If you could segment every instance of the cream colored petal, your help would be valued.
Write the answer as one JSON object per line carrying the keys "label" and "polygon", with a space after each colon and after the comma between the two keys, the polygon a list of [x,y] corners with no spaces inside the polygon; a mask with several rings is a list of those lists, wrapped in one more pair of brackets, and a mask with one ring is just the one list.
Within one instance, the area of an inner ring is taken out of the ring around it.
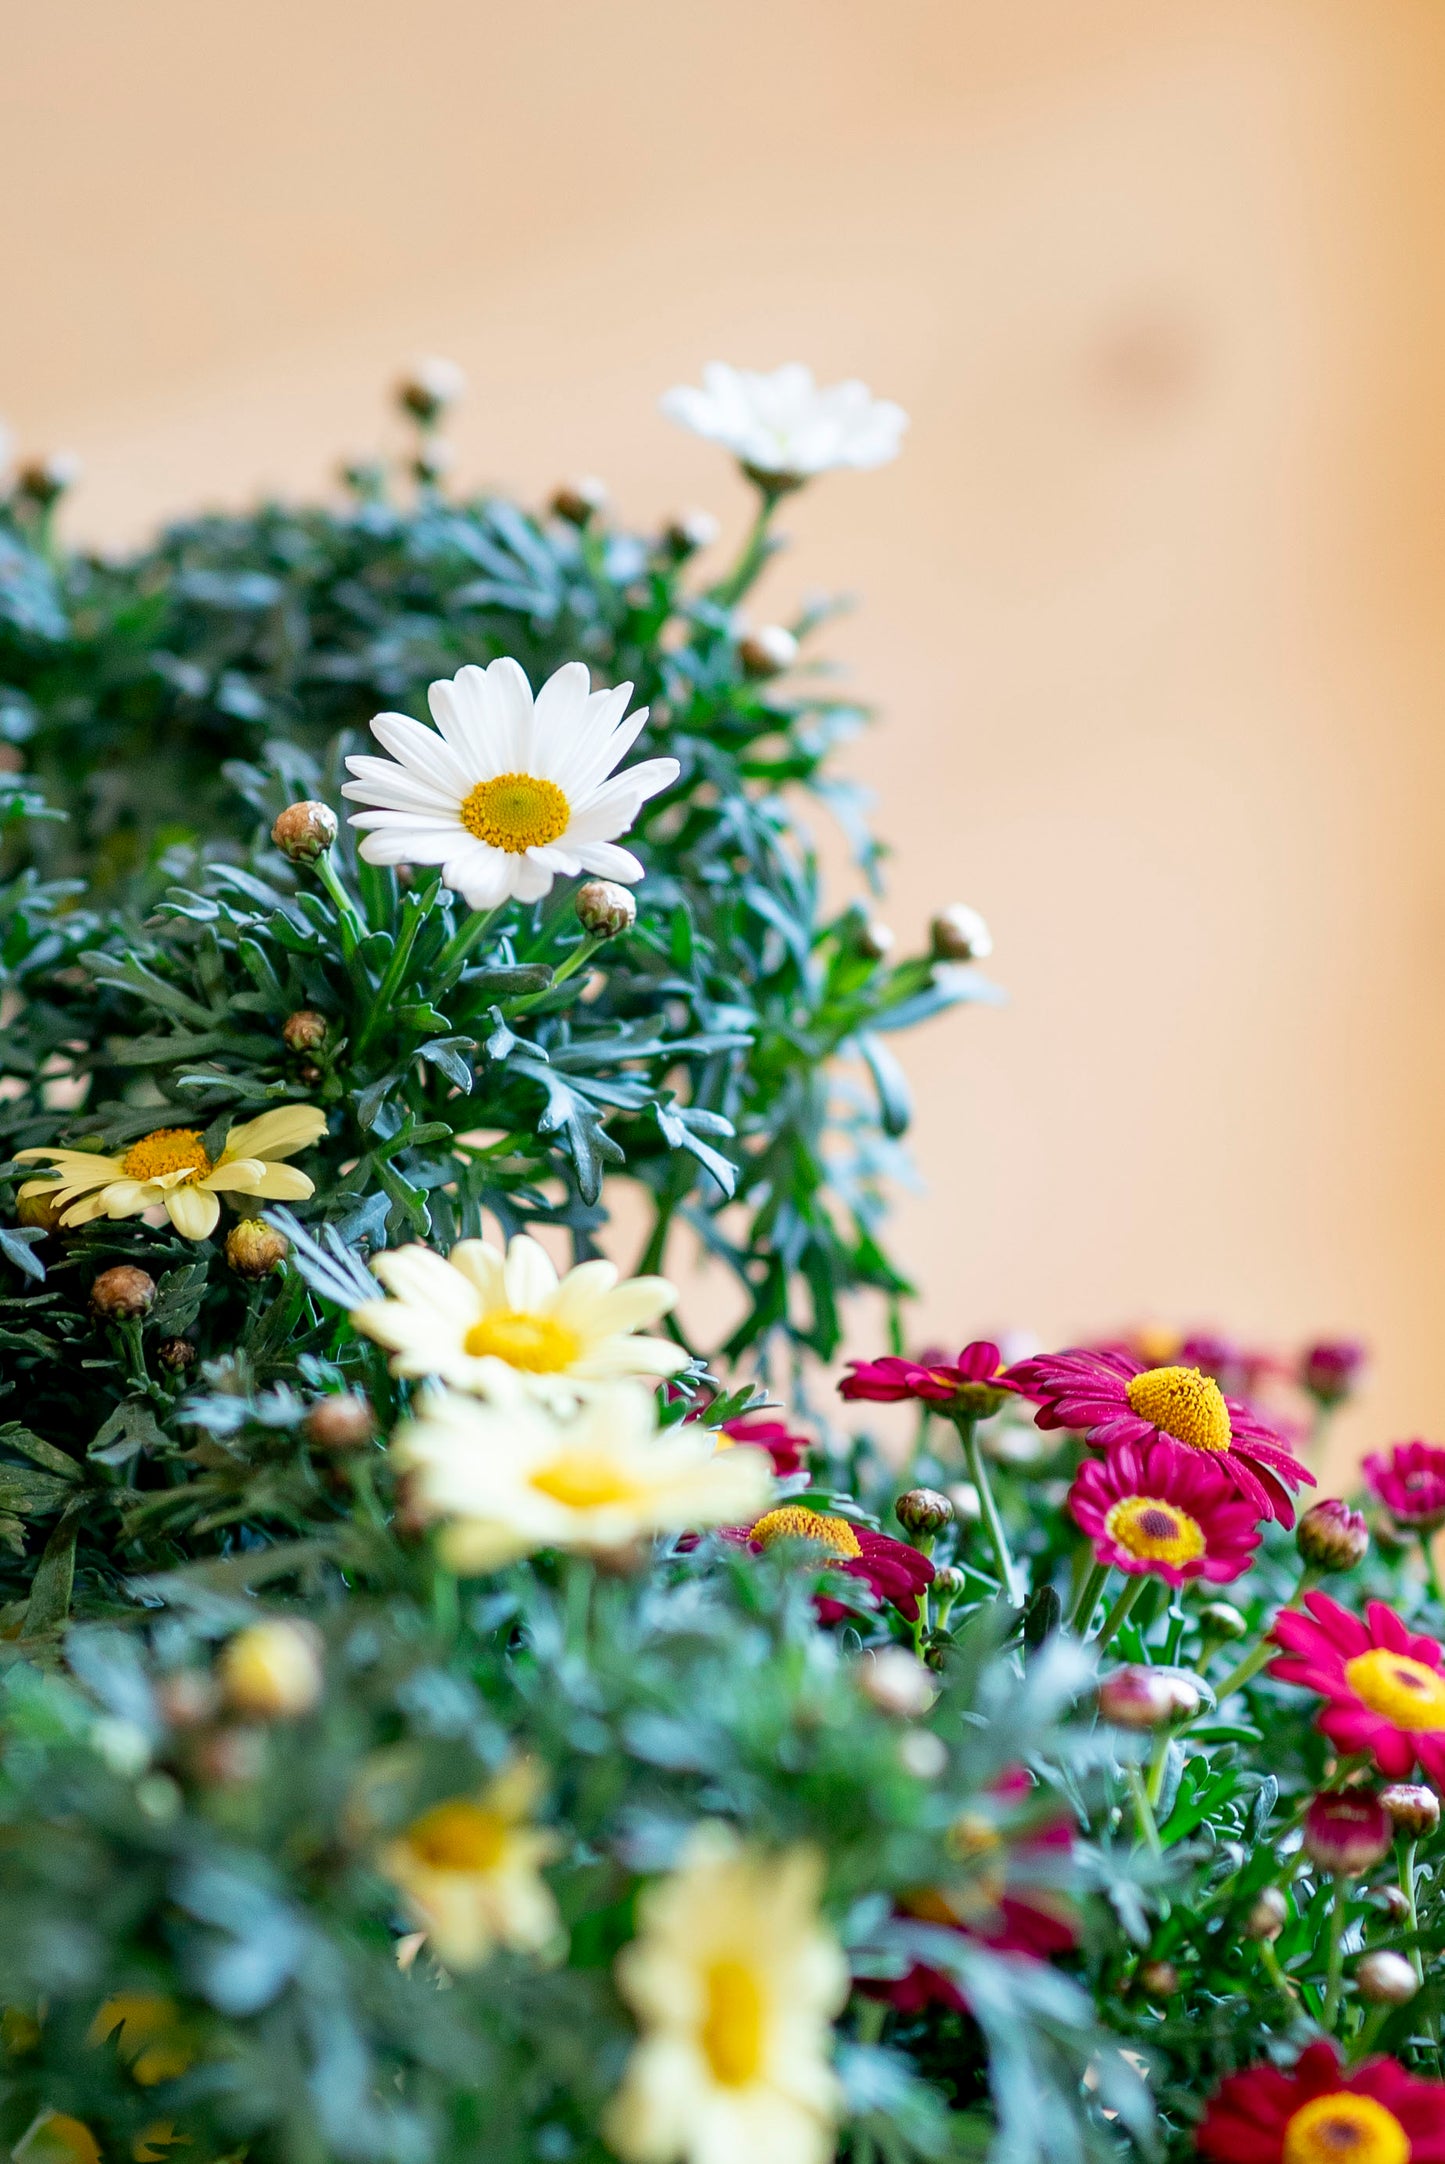
{"label": "cream colored petal", "polygon": [[371,1265],[374,1274],[395,1297],[468,1328],[481,1314],[480,1297],[471,1281],[439,1255],[417,1242],[376,1256]]}
{"label": "cream colored petal", "polygon": [[480,1297],[482,1312],[503,1308],[507,1303],[504,1255],[489,1243],[474,1239],[460,1241],[450,1250],[447,1260],[452,1269],[460,1272],[476,1290]]}
{"label": "cream colored petal", "polygon": [[627,1280],[615,1286],[598,1305],[595,1327],[608,1334],[635,1330],[655,1322],[674,1308],[678,1297],[677,1288],[664,1278],[649,1276]]}
{"label": "cream colored petal", "polygon": [[585,1380],[634,1374],[665,1376],[679,1373],[689,1365],[691,1356],[686,1349],[666,1340],[636,1335],[614,1335],[589,1345],[570,1371],[571,1376]]}
{"label": "cream colored petal", "polygon": [[61,1223],[69,1229],[92,1222],[108,1214],[105,1191],[93,1191],[82,1199],[74,1202],[61,1212]]}
{"label": "cream colored petal", "polygon": [[543,1546],[545,1542],[496,1522],[460,1519],[444,1527],[438,1537],[438,1551],[446,1567],[459,1575],[476,1575],[494,1570]]}
{"label": "cream colored petal", "polygon": [[137,1214],[164,1201],[164,1192],[151,1181],[119,1180],[108,1183],[98,1198],[105,1214],[112,1218],[121,1218]]}
{"label": "cream colored petal", "polygon": [[203,1189],[213,1192],[259,1192],[260,1183],[268,1168],[266,1162],[260,1158],[224,1156],[197,1184]]}
{"label": "cream colored petal", "polygon": [[49,1169],[66,1180],[83,1179],[90,1183],[97,1183],[124,1176],[123,1162],[115,1157],[57,1147],[32,1147],[13,1153],[16,1162],[50,1160]]}
{"label": "cream colored petal", "polygon": [[220,1216],[220,1205],[214,1195],[194,1185],[172,1189],[164,1198],[168,1216],[178,1232],[187,1239],[198,1240],[206,1238],[214,1231]]}
{"label": "cream colored petal", "polygon": [[249,1155],[265,1158],[285,1157],[313,1144],[326,1132],[327,1115],[317,1107],[297,1104],[278,1107],[230,1129],[222,1155],[222,1162]]}
{"label": "cream colored petal", "polygon": [[508,1305],[513,1311],[533,1314],[546,1311],[558,1288],[557,1272],[544,1249],[527,1234],[514,1236],[508,1247],[505,1269],[505,1282]]}
{"label": "cream colored petal", "polygon": [[308,1199],[315,1191],[315,1184],[309,1176],[291,1165],[273,1162],[264,1162],[262,1171],[252,1190],[257,1195],[268,1199],[289,1201]]}
{"label": "cream colored petal", "polygon": [[617,1283],[618,1273],[616,1265],[599,1258],[582,1263],[570,1270],[562,1277],[549,1311],[555,1319],[588,1334],[598,1331],[604,1333],[607,1326],[594,1321],[603,1299]]}

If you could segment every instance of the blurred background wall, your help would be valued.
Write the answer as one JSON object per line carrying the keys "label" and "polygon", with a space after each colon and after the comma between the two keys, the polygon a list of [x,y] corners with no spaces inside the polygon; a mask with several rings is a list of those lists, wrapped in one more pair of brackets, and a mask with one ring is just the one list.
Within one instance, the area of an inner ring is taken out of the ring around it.
{"label": "blurred background wall", "polygon": [[0,0],[1,408],[27,451],[67,446],[85,461],[71,531],[121,543],[176,509],[330,485],[335,459],[387,439],[383,387],[413,353],[454,355],[473,383],[457,432],[462,474],[538,496],[575,471],[603,473],[626,518],[709,502],[737,527],[745,499],[720,457],[659,418],[656,394],[712,357],[864,376],[915,416],[905,459],[877,476],[829,478],[798,505],[766,607],[781,614],[814,586],[856,588],[866,604],[837,642],[885,723],[853,756],[896,848],[887,914],[911,942],[937,902],[967,898],[990,916],[1010,1008],[941,1022],[910,1047],[926,1193],[902,1206],[903,1247],[923,1286],[920,1337],[1024,1324],[1051,1338],[1157,1318],[1269,1338],[1357,1328],[1377,1349],[1376,1386],[1346,1442],[1445,1429],[1442,1061],[1445,1057],[1445,884],[1439,839],[1445,760],[1445,259],[1445,13],[1436,0],[791,0],[249,0],[243,9],[176,0]]}

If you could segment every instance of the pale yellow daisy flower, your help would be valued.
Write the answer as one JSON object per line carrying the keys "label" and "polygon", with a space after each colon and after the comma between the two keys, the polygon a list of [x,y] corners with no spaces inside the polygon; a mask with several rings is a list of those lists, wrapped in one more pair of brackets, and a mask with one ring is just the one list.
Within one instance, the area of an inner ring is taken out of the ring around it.
{"label": "pale yellow daisy flower", "polygon": [[456,1388],[487,1394],[513,1374],[534,1394],[564,1405],[594,1384],[623,1377],[665,1377],[686,1368],[689,1355],[670,1340],[635,1334],[674,1306],[677,1290],[660,1276],[620,1281],[616,1266],[600,1259],[579,1264],[560,1278],[544,1249],[527,1235],[517,1235],[505,1253],[478,1239],[462,1241],[445,1258],[417,1243],[376,1256],[371,1268],[394,1297],[364,1304],[352,1311],[353,1326],[393,1351],[392,1372],[399,1376],[436,1378]]}
{"label": "pale yellow daisy flower", "polygon": [[445,1966],[459,1971],[478,1967],[499,1947],[517,1951],[540,1951],[555,1935],[560,1925],[555,1901],[539,1871],[560,1849],[556,1835],[531,1823],[543,1787],[537,1767],[524,1759],[503,1770],[478,1797],[453,1797],[432,1806],[384,1848],[378,1860],[383,1873],[397,1886],[435,1954]]}
{"label": "pale yellow daisy flower", "polygon": [[312,1106],[291,1103],[231,1127],[219,1158],[210,1160],[199,1128],[163,1128],[147,1134],[116,1157],[52,1146],[34,1147],[16,1152],[16,1160],[48,1160],[52,1177],[25,1183],[19,1197],[43,1196],[52,1199],[64,1227],[76,1227],[103,1217],[114,1219],[136,1216],[161,1205],[177,1231],[195,1241],[212,1234],[221,1215],[218,1196],[223,1192],[287,1201],[304,1200],[314,1192],[313,1182],[303,1172],[279,1161],[316,1142],[327,1129],[326,1113]]}
{"label": "pale yellow daisy flower", "polygon": [[626,2164],[715,2164],[826,2164],[833,2154],[842,2090],[830,2063],[831,2023],[848,1998],[849,1973],[841,1948],[818,1914],[822,1862],[813,1850],[796,1848],[776,1857],[741,1845],[729,1829],[710,1822],[695,1830],[676,1872],[642,1896],[639,1934],[617,1957],[619,1991],[637,2017],[641,2033],[604,2123],[605,2138]]}
{"label": "pale yellow daisy flower", "polygon": [[439,1550],[447,1566],[463,1574],[483,1573],[540,1550],[612,1553],[656,1534],[752,1522],[773,1490],[769,1460],[758,1450],[715,1451],[712,1433],[693,1423],[658,1432],[654,1394],[632,1383],[600,1387],[564,1419],[531,1400],[514,1381],[500,1400],[475,1400],[444,1392],[432,1395],[393,1440],[393,1453],[405,1472],[407,1510],[418,1519],[442,1521]]}

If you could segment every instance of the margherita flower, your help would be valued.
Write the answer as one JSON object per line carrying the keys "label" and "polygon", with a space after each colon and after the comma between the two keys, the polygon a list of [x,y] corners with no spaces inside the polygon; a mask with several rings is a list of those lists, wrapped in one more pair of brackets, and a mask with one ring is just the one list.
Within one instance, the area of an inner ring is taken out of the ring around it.
{"label": "margherita flower", "polygon": [[828,2164],[843,2096],[830,2062],[831,2023],[848,1996],[848,1969],[840,1948],[818,1913],[822,1863],[813,1851],[796,1848],[776,1856],[742,1847],[729,1829],[707,1822],[693,1832],[676,1872],[641,1896],[639,1933],[616,1960],[617,1987],[638,2020],[640,2035],[605,2119],[605,2139],[625,2164],[738,2164],[746,2157],[770,2164]]}
{"label": "margherita flower", "polygon": [[677,1290],[660,1276],[620,1281],[615,1265],[595,1258],[559,1276],[544,1248],[527,1235],[516,1235],[505,1252],[476,1239],[459,1242],[445,1259],[418,1243],[377,1255],[371,1267],[393,1297],[360,1305],[351,1315],[353,1326],[393,1351],[392,1373],[410,1378],[435,1377],[455,1388],[484,1393],[515,1376],[534,1394],[563,1405],[594,1384],[629,1376],[664,1377],[688,1366],[689,1354],[670,1340],[636,1334],[673,1307]]}
{"label": "margherita flower", "polygon": [[480,1966],[496,1948],[536,1952],[556,1934],[559,1920],[555,1902],[539,1868],[559,1852],[558,1837],[532,1823],[542,1784],[536,1765],[522,1759],[501,1772],[478,1797],[456,1796],[432,1806],[383,1849],[378,1860],[381,1871],[401,1892],[440,1961],[460,1971]]}
{"label": "margherita flower", "polygon": [[1416,2078],[1389,2057],[1370,2060],[1346,2072],[1331,2041],[1319,2041],[1308,2046],[1289,2073],[1261,2065],[1227,2078],[1211,2100],[1195,2137],[1199,2152],[1213,2164],[1345,2164],[1445,2164],[1445,2085]]}
{"label": "margherita flower", "polygon": [[1322,1592],[1314,1592],[1304,1602],[1308,1615],[1285,1609],[1276,1616],[1271,1635],[1285,1652],[1269,1664],[1271,1676],[1316,1692],[1328,1701],[1315,1724],[1343,1754],[1368,1752],[1390,1780],[1406,1780],[1418,1762],[1434,1786],[1445,1786],[1445,1680],[1440,1643],[1426,1635],[1412,1633],[1389,1607],[1378,1601],[1369,1602],[1363,1622]]}
{"label": "margherita flower", "polygon": [[783,1477],[801,1471],[812,1445],[808,1437],[792,1432],[785,1422],[767,1417],[749,1415],[724,1423],[720,1429],[713,1431],[717,1449],[725,1449],[739,1444],[767,1452],[774,1474]]}
{"label": "margherita flower", "polygon": [[1314,1480],[1276,1433],[1238,1400],[1226,1397],[1212,1377],[1193,1365],[1146,1366],[1127,1352],[1080,1350],[1026,1359],[1007,1371],[1005,1381],[1039,1406],[1035,1421],[1041,1429],[1066,1428],[1083,1434],[1090,1445],[1103,1449],[1122,1442],[1142,1444],[1165,1435],[1210,1457],[1259,1514],[1291,1526],[1295,1515],[1289,1491]]}
{"label": "margherita flower", "polygon": [[703,388],[679,386],[666,393],[661,402],[665,415],[732,452],[750,475],[770,482],[796,485],[807,478],[835,468],[869,469],[896,458],[909,418],[899,405],[874,398],[866,385],[856,379],[819,387],[807,366],[789,363],[769,373],[752,372],[714,361],[703,370]]}
{"label": "margherita flower", "polygon": [[975,1341],[965,1346],[955,1359],[923,1357],[917,1360],[891,1355],[872,1361],[849,1361],[851,1372],[839,1385],[840,1396],[849,1401],[890,1402],[913,1400],[945,1410],[965,1412],[981,1418],[998,1409],[1008,1392],[997,1383],[1001,1368],[1000,1347],[992,1341]]}
{"label": "margherita flower", "polygon": [[1208,1458],[1188,1450],[1172,1439],[1160,1438],[1144,1445],[1116,1444],[1102,1459],[1086,1459],[1079,1469],[1067,1500],[1072,1516],[1092,1542],[1096,1560],[1130,1574],[1153,1574],[1176,1586],[1201,1577],[1220,1584],[1235,1579],[1248,1568],[1260,1539],[1254,1507]]}
{"label": "margherita flower", "polygon": [[372,733],[394,758],[352,755],[343,796],[368,807],[349,822],[365,834],[359,854],[370,863],[440,865],[444,881],[477,910],[491,910],[511,896],[528,903],[547,894],[556,876],[587,872],[628,885],[642,879],[643,865],[616,841],[633,824],[644,801],[670,785],[680,772],[677,759],[660,757],[613,774],[648,719],[645,708],[624,719],[632,685],[592,692],[587,665],[576,661],[558,668],[535,697],[519,663],[503,657],[482,668],[472,664],[430,686],[428,700],[437,732],[402,714],[386,713],[371,720]]}
{"label": "margherita flower", "polygon": [[441,1520],[440,1551],[448,1566],[461,1574],[485,1573],[521,1557],[546,1550],[606,1553],[621,1550],[655,1534],[728,1525],[758,1510],[772,1488],[771,1467],[761,1451],[715,1451],[713,1437],[693,1423],[658,1432],[655,1395],[632,1383],[601,1385],[564,1421],[531,1400],[515,1382],[490,1403],[442,1392],[429,1398],[393,1442],[393,1454],[405,1471],[406,1510],[421,1521]]}
{"label": "margherita flower", "polygon": [[1366,1484],[1375,1497],[1385,1505],[1396,1525],[1427,1537],[1445,1525],[1445,1449],[1419,1440],[1396,1445],[1387,1456],[1377,1452],[1364,1459],[1362,1470]]}
{"label": "margherita flower", "polygon": [[315,1143],[326,1131],[326,1114],[315,1107],[297,1104],[279,1107],[231,1128],[217,1160],[209,1158],[200,1129],[164,1128],[146,1135],[117,1157],[55,1147],[35,1147],[16,1152],[17,1160],[50,1160],[53,1178],[28,1182],[19,1190],[21,1198],[50,1197],[64,1226],[80,1226],[100,1218],[121,1219],[161,1205],[181,1236],[198,1241],[212,1234],[220,1217],[219,1193],[230,1193],[287,1201],[307,1199],[315,1190],[310,1177],[280,1161]]}
{"label": "margherita flower", "polygon": [[[813,1543],[820,1551],[819,1563],[863,1581],[878,1598],[889,1602],[909,1621],[917,1620],[920,1594],[932,1583],[934,1564],[915,1548],[842,1517],[814,1511],[801,1504],[783,1504],[733,1534],[760,1553],[784,1541]],[[840,1621],[852,1611],[841,1602],[821,1595],[815,1604],[821,1621]]]}

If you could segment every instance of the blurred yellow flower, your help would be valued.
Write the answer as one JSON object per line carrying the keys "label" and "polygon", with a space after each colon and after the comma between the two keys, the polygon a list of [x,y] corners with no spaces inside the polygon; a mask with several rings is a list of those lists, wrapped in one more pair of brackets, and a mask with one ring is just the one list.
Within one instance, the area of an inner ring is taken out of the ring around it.
{"label": "blurred yellow flower", "polygon": [[455,1797],[434,1805],[380,1852],[380,1869],[400,1890],[440,1961],[456,1970],[477,1968],[499,1947],[517,1951],[539,1951],[556,1933],[559,1922],[555,1901],[539,1870],[559,1849],[556,1835],[531,1823],[543,1784],[536,1766],[520,1760],[504,1770],[477,1798]]}
{"label": "blurred yellow flower", "polygon": [[822,1863],[814,1851],[796,1848],[776,1857],[742,1847],[730,1830],[710,1822],[695,1830],[676,1872],[642,1897],[639,1936],[617,1957],[619,1991],[637,2016],[641,2033],[605,2120],[605,2137],[627,2164],[829,2164],[841,2099],[840,2086],[829,2062],[830,2023],[846,2002],[850,1975],[840,1947],[817,1913]]}
{"label": "blurred yellow flower", "polygon": [[199,1129],[165,1128],[144,1136],[118,1157],[51,1146],[29,1148],[16,1153],[17,1160],[48,1160],[53,1178],[26,1182],[19,1198],[48,1197],[58,1209],[62,1225],[76,1227],[103,1217],[123,1219],[162,1205],[176,1230],[188,1239],[203,1240],[213,1232],[220,1216],[219,1194],[230,1192],[288,1201],[306,1199],[315,1189],[307,1175],[279,1161],[316,1142],[326,1130],[327,1116],[317,1108],[299,1104],[279,1107],[231,1128],[219,1158],[212,1162]]}
{"label": "blurred yellow flower", "polygon": [[135,2080],[144,2087],[179,2078],[193,2064],[195,2054],[184,2034],[179,2010],[171,2000],[160,1994],[138,1992],[117,1994],[104,2002],[91,2023],[87,2040],[94,2047],[114,2039]]}
{"label": "blurred yellow flower", "polygon": [[41,2113],[11,2151],[15,2164],[101,2164],[101,2151],[94,2135],[84,2122],[68,2114],[48,2111]]}

